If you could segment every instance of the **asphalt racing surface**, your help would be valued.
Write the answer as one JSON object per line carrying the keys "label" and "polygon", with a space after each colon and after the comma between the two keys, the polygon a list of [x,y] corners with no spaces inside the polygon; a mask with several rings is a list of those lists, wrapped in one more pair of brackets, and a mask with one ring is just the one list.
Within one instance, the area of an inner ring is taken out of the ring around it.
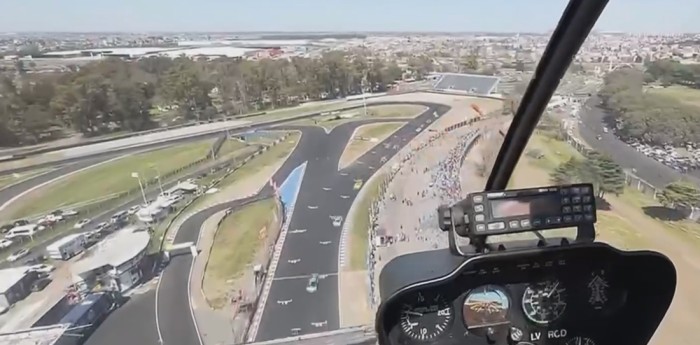
{"label": "asphalt racing surface", "polygon": [[[415,131],[419,126],[425,128],[435,119],[434,112],[440,115],[449,110],[448,106],[426,103],[413,103],[424,105],[430,108],[415,119],[401,120],[407,124],[341,172],[337,170],[339,159],[355,128],[364,124],[380,122],[399,122],[394,120],[360,120],[340,125],[328,134],[321,127],[275,126],[275,130],[301,130],[303,134],[297,147],[272,178],[279,187],[293,169],[308,161],[289,229],[307,229],[305,233],[287,235],[255,340],[259,341],[291,336],[293,327],[301,329],[300,335],[339,329],[338,288],[338,252],[342,227],[333,227],[330,215],[340,215],[345,217],[357,193],[353,188],[356,179],[367,180],[382,164],[382,157],[388,159],[419,133]],[[193,320],[189,303],[189,287],[190,271],[193,261],[190,255],[173,256],[161,276],[157,290],[135,296],[123,307],[113,312],[88,340],[87,344],[152,344],[162,340],[163,344],[186,345],[199,344],[200,340]],[[260,199],[274,195],[269,183],[258,196],[248,199],[231,201],[208,208],[188,218],[178,230],[174,243],[196,242],[203,222],[215,213],[230,207],[239,207],[252,199]],[[326,276],[320,280],[317,292],[310,294],[305,291],[308,279],[313,272]],[[148,303],[148,308],[129,306],[136,303]],[[275,302],[290,299],[292,303],[282,306]],[[125,208],[141,202],[137,200],[123,207]],[[322,327],[313,327],[316,322],[323,323]],[[288,262],[295,259],[301,259],[294,264]]]}
{"label": "asphalt racing surface", "polygon": [[[579,131],[585,142],[597,151],[608,154],[619,164],[624,168],[629,169],[636,169],[635,174],[653,185],[657,187],[662,187],[668,184],[679,180],[684,177],[690,179],[696,183],[700,183],[700,173],[696,172],[692,175],[688,175],[682,174],[647,156],[615,137],[611,130],[606,134],[603,129],[604,125],[605,111],[599,107],[600,99],[596,96],[589,99],[582,111],[580,116],[582,123],[579,127]],[[598,135],[601,139],[597,140]]]}
{"label": "asphalt racing surface", "polygon": [[[348,168],[338,171],[338,162],[350,137],[357,126],[375,121],[359,121],[340,125],[328,134],[319,128],[304,130],[310,144],[299,147],[305,152],[305,159],[308,163],[286,238],[254,341],[263,341],[292,336],[292,329],[298,329],[299,335],[335,330],[339,328],[338,264],[339,244],[342,227],[333,227],[331,216],[341,216],[345,218],[358,192],[353,187],[356,179],[366,180],[382,165],[381,158],[389,159],[401,148],[418,134],[415,130],[420,126],[427,127],[429,120],[435,120],[433,113],[444,114],[450,107],[422,103],[430,108],[418,117],[411,120],[391,136],[358,159]],[[312,273],[317,273],[321,276],[316,293],[308,293],[305,288]],[[292,301],[283,305],[276,301]],[[293,233],[293,230],[307,230],[303,232]]]}

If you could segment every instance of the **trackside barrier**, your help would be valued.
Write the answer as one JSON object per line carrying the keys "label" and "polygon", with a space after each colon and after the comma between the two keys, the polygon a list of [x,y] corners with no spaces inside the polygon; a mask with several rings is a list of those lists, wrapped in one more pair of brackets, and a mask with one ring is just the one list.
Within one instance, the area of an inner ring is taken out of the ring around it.
{"label": "trackside barrier", "polygon": [[[204,190],[207,190],[216,187],[220,182],[252,160],[255,157],[265,152],[271,147],[277,145],[288,138],[291,134],[285,134],[285,135],[276,140],[269,146],[264,146],[260,149],[247,156],[234,167],[228,169],[225,174],[210,183]],[[168,233],[173,224],[191,204],[206,194],[204,193],[196,196],[189,201],[184,206],[180,208],[174,216],[170,218],[163,234],[159,247],[159,251],[161,251],[168,237]],[[224,166],[235,162],[236,158],[232,158],[221,164],[218,166]]]}
{"label": "trackside barrier", "polygon": [[[231,211],[234,213],[246,206],[256,202],[264,200],[272,196],[271,195],[263,192],[256,195],[236,206],[236,209]],[[255,313],[249,313],[249,316],[243,328],[244,332],[235,332],[239,329],[234,330],[234,335],[238,333],[239,335],[238,339],[236,339],[236,343],[242,343],[247,335],[247,330],[249,326],[253,321]],[[285,208],[279,197],[276,197],[277,208],[278,214],[276,215],[281,228],[286,220]],[[274,245],[281,233],[281,230],[272,243],[273,245],[268,248],[268,252],[266,254],[266,261],[263,266],[264,267],[268,268],[273,257]],[[248,303],[250,303],[256,307],[262,294],[259,293],[264,285],[256,283],[256,291],[253,291],[254,299]],[[217,232],[219,231],[223,222],[230,215],[226,214],[217,223]],[[204,280],[204,276],[202,276],[202,280],[199,285],[203,287]],[[209,298],[205,295],[205,300],[210,304]],[[204,267],[205,272],[208,265],[208,260]],[[266,243],[270,243],[268,238]]]}

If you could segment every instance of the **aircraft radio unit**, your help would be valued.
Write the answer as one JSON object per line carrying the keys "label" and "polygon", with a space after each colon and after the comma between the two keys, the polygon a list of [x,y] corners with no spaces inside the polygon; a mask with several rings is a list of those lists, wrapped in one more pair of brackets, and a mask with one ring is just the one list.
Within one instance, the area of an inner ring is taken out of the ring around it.
{"label": "aircraft radio unit", "polygon": [[[595,237],[594,225],[597,220],[597,209],[594,189],[591,183],[576,184],[520,189],[471,193],[463,200],[450,207],[444,206],[438,209],[441,229],[451,233],[450,246],[455,254],[464,255],[468,253],[461,250],[456,244],[454,236],[468,237],[474,253],[488,251],[487,237],[492,236],[528,232],[540,233],[538,231],[562,228],[577,228],[576,240],[582,242],[592,242]],[[542,236],[542,242],[546,241]]]}

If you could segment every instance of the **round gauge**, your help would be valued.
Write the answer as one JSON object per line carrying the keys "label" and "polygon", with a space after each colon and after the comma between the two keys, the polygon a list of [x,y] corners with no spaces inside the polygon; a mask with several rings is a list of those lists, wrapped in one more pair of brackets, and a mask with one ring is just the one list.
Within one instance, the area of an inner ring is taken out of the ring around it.
{"label": "round gauge", "polygon": [[500,287],[493,285],[486,285],[471,290],[465,299],[462,307],[463,316],[467,329],[495,326],[505,324],[509,324],[508,316],[508,312],[510,308],[510,301],[506,292]]}
{"label": "round gauge", "polygon": [[562,316],[567,306],[566,299],[566,289],[556,280],[549,280],[530,285],[527,287],[523,295],[522,302],[522,309],[528,319],[535,323],[542,324],[547,324],[557,319]]}
{"label": "round gauge", "polygon": [[403,331],[409,338],[421,341],[430,341],[441,335],[447,330],[449,325],[453,318],[453,312],[451,307],[439,294],[431,296],[422,293],[418,293],[413,301],[404,304],[401,313],[401,320],[400,324]]}
{"label": "round gauge", "polygon": [[567,345],[595,345],[595,344],[591,339],[583,337],[576,337],[569,340],[564,344]]}

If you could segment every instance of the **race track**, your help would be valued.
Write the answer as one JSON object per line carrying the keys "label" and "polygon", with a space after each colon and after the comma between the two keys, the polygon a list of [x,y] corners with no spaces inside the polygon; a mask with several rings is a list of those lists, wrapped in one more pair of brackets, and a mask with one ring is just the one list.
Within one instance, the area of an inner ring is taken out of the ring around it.
{"label": "race track", "polygon": [[[346,216],[358,192],[352,188],[356,179],[366,181],[381,165],[381,157],[391,158],[396,152],[417,135],[416,129],[420,126],[426,127],[428,120],[434,120],[433,112],[437,111],[439,116],[447,111],[449,107],[426,103],[429,109],[405,125],[391,136],[361,157],[346,169],[337,171],[338,162],[346,144],[356,127],[372,121],[360,121],[340,125],[324,138],[314,139],[312,148],[304,153],[308,164],[288,230],[307,229],[301,233],[288,233],[257,329],[254,324],[252,337],[256,342],[292,336],[292,329],[298,329],[299,335],[335,330],[340,327],[338,300],[338,262],[341,227],[333,227],[330,216]],[[314,272],[323,276],[315,293],[308,293],[305,289],[309,278]],[[318,136],[325,135],[321,129],[314,129]],[[276,301],[292,300],[283,306]],[[350,196],[345,200],[341,195]]]}
{"label": "race track", "polygon": [[[449,110],[447,106],[429,103],[418,103],[428,106],[428,110],[415,119],[405,119],[407,123],[391,136],[342,171],[337,170],[339,159],[354,130],[360,125],[389,121],[375,120],[360,120],[340,125],[328,134],[321,127],[277,126],[274,130],[301,130],[302,134],[299,144],[282,166],[272,177],[278,187],[294,169],[306,161],[307,167],[288,230],[307,229],[304,233],[287,235],[277,268],[267,296],[253,339],[259,341],[291,336],[291,328],[301,328],[300,335],[339,329],[338,286],[337,275],[341,227],[333,227],[330,215],[341,215],[347,219],[347,213],[358,192],[353,187],[355,179],[366,180],[382,165],[380,161],[383,156],[388,159],[419,133],[415,131],[419,126],[426,127],[435,119],[433,113],[443,114]],[[157,290],[150,306],[151,312],[144,314],[140,308],[121,308],[115,311],[89,340],[88,344],[118,345],[125,342],[114,335],[128,328],[130,343],[152,343],[154,334],[150,329],[157,317],[163,344],[174,345],[186,345],[199,344],[199,338],[189,305],[189,273],[193,261],[190,255],[174,256],[161,276]],[[217,212],[230,207],[239,207],[248,200],[236,200],[208,208],[189,217],[178,230],[174,243],[196,242],[202,223]],[[308,279],[312,273],[327,275],[320,282],[317,292],[310,294],[305,291]],[[274,194],[269,184],[255,198],[262,198]],[[278,305],[276,300],[293,300],[287,305]],[[152,292],[138,296],[139,300],[147,300]],[[316,322],[324,323],[324,327],[313,327]],[[299,259],[294,265],[288,261]],[[319,206],[311,210],[308,206]],[[346,200],[339,195],[349,196]],[[127,328],[132,323],[137,326]]]}

